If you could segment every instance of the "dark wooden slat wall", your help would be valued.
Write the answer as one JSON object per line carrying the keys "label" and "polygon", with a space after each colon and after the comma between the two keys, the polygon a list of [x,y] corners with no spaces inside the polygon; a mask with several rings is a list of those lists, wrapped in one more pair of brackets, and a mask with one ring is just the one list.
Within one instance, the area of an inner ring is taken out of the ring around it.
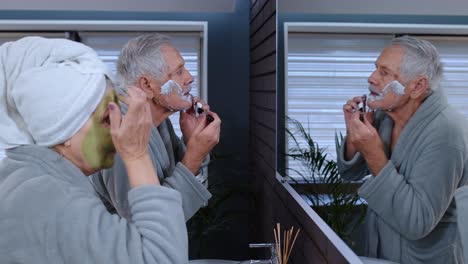
{"label": "dark wooden slat wall", "polygon": [[[256,194],[256,198],[254,202],[250,219],[250,242],[274,242],[273,227],[279,222],[284,227],[290,228],[292,226],[303,229],[296,243],[289,262],[294,264],[313,263],[347,263],[339,254],[334,247],[276,179],[276,140],[277,126],[276,121],[277,113],[276,98],[277,94],[276,75],[277,64],[276,57],[277,47],[276,4],[276,0],[251,0],[250,13],[250,82],[249,95],[250,103],[249,162],[251,178],[251,183]],[[251,251],[252,257],[265,258],[270,252]]]}
{"label": "dark wooden slat wall", "polygon": [[[273,215],[280,206],[273,206],[272,202],[278,200],[270,180],[275,179],[276,168],[276,68],[276,0],[250,0],[250,78],[249,97],[250,101],[249,134],[249,160],[251,179],[251,184],[256,194],[250,219],[250,242],[272,242]],[[252,250],[253,258],[262,258],[268,255],[267,251]]]}

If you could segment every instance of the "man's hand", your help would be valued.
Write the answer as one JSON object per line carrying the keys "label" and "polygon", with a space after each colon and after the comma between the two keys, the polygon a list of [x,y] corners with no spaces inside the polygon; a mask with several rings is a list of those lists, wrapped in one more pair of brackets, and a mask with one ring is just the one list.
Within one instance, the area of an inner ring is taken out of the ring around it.
{"label": "man's hand", "polygon": [[[196,118],[198,123],[188,139],[186,145],[186,151],[182,163],[195,175],[196,175],[203,160],[209,153],[219,142],[220,133],[221,121],[217,114],[210,111],[206,111]],[[207,121],[206,114],[210,115],[215,119],[211,122]]]}
{"label": "man's hand", "polygon": [[360,115],[359,111],[355,111],[350,114],[347,125],[348,132],[347,133],[347,139],[350,145],[354,147],[356,151],[361,153],[366,161],[369,168],[374,176],[378,175],[388,161],[388,160],[385,154],[383,143],[376,129],[372,125],[373,113],[365,113],[363,122],[359,119]]}
{"label": "man's hand", "polygon": [[205,115],[205,111],[209,111],[210,108],[208,104],[207,104],[201,99],[197,97],[193,97],[192,102],[193,105],[196,105],[198,101],[199,102],[202,103],[203,107],[204,113],[197,117],[194,107],[192,107],[185,111],[180,112],[180,116],[179,120],[181,129],[182,131],[184,143],[187,145],[188,142],[194,130],[201,121],[201,115]]}
{"label": "man's hand", "polygon": [[358,104],[362,101],[362,97],[358,95],[358,97],[351,98],[353,99],[347,101],[343,106],[343,110],[346,128],[348,139],[346,142],[346,146],[345,159],[348,160],[352,159],[354,156],[358,151],[356,148],[349,139],[349,128],[351,120],[353,115],[360,115],[359,111],[358,110]]}

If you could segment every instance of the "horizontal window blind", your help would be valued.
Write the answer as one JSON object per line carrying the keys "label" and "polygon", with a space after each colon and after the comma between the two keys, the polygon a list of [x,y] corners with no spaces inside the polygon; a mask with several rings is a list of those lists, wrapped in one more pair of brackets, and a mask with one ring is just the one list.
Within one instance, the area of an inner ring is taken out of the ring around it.
{"label": "horizontal window blind", "polygon": [[[335,140],[335,133],[341,133],[345,136],[345,125],[342,110],[343,104],[350,98],[367,93],[367,79],[375,68],[374,63],[384,47],[388,45],[394,35],[338,34],[290,33],[288,40],[286,99],[286,113],[289,117],[301,122],[321,148],[326,148],[329,158],[336,159]],[[432,42],[438,49],[445,67],[445,74],[441,86],[446,92],[450,103],[459,109],[468,117],[468,89],[468,38],[462,37],[418,36]],[[298,161],[288,158],[286,166],[300,171],[304,170]],[[286,149],[296,146],[288,135],[286,142]],[[289,175],[297,178],[301,176],[289,169]],[[289,121],[286,128],[294,130],[293,126]],[[305,140],[300,140],[302,146],[306,146]]]}
{"label": "horizontal window blind", "polygon": [[468,37],[455,37],[433,36],[417,36],[431,42],[439,51],[444,68],[444,77],[442,80],[440,88],[444,90],[447,95],[448,102],[453,106],[463,113],[466,118],[468,118],[468,41]]}
{"label": "horizontal window blind", "polygon": [[[325,148],[330,158],[336,158],[334,133],[345,133],[345,126],[342,111],[342,105],[351,97],[366,93],[367,89],[367,78],[374,68],[374,62],[384,46],[393,37],[390,35],[376,36],[341,34],[290,34],[288,40],[286,103],[286,115],[300,122],[309,131],[312,138],[321,148]],[[298,170],[304,175],[308,175],[299,161],[287,158],[287,167],[294,169],[288,171],[289,176],[299,178],[300,176],[294,170]],[[286,149],[297,146],[288,135]],[[299,136],[295,136],[302,146],[306,146],[305,140]],[[287,127],[291,132],[295,130],[293,123],[288,122]]]}

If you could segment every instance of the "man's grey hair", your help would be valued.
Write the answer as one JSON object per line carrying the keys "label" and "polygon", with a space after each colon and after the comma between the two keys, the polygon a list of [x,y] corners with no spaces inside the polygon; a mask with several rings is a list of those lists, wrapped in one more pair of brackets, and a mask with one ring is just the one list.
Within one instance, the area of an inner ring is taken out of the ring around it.
{"label": "man's grey hair", "polygon": [[158,80],[162,79],[167,70],[167,64],[163,54],[161,48],[166,45],[172,46],[171,42],[169,37],[158,33],[154,33],[138,36],[128,41],[121,51],[117,63],[117,82],[118,86],[124,86],[135,85],[139,77],[146,74]]}
{"label": "man's grey hair", "polygon": [[439,54],[436,48],[428,41],[405,35],[401,37],[394,38],[391,42],[391,45],[396,45],[404,48],[404,53],[400,67],[400,74],[405,81],[411,80],[419,76],[425,76],[428,80],[430,92],[438,89],[443,76],[443,66],[440,60]]}

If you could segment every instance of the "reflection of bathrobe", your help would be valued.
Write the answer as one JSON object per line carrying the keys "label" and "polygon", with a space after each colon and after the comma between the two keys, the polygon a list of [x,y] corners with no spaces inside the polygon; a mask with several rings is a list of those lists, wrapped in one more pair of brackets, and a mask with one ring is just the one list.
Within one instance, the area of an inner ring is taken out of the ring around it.
{"label": "reflection of bathrobe", "polygon": [[[398,140],[390,159],[377,177],[372,177],[364,183],[357,193],[368,202],[366,249],[368,256],[381,258],[403,263],[461,263],[463,258],[456,222],[456,208],[453,199],[456,188],[466,184],[468,180],[468,131],[465,117],[453,110],[448,104],[446,98],[441,91],[437,91],[427,98],[407,123]],[[343,161],[344,147],[339,151],[338,166],[343,178],[356,180],[361,178],[368,173],[365,162],[359,152],[349,161]],[[374,124],[384,143],[386,152],[388,157],[393,121],[382,112],[377,112]]]}
{"label": "reflection of bathrobe", "polygon": [[[163,185],[175,189],[181,193],[185,218],[187,220],[191,218],[197,211],[202,206],[206,205],[211,195],[208,191],[192,173],[180,162],[185,152],[185,147],[182,142],[176,135],[169,118],[158,127],[153,127],[148,148],[158,175]],[[92,182],[98,193],[112,205],[122,217],[128,218],[130,213],[127,193],[130,188],[126,171],[124,164],[120,157],[116,155],[114,167],[91,176]],[[207,157],[201,167],[205,169],[209,160]],[[122,111],[126,112],[126,106],[122,104]]]}
{"label": "reflection of bathrobe", "polygon": [[187,233],[183,216],[180,194],[169,188],[153,185],[137,187],[128,192],[129,208],[131,212],[130,221],[109,213],[95,192],[87,177],[70,162],[49,148],[32,145],[8,150],[7,157],[0,164],[0,263],[31,263],[38,264],[65,263],[69,264],[98,263],[134,264],[141,263],[188,263]]}

